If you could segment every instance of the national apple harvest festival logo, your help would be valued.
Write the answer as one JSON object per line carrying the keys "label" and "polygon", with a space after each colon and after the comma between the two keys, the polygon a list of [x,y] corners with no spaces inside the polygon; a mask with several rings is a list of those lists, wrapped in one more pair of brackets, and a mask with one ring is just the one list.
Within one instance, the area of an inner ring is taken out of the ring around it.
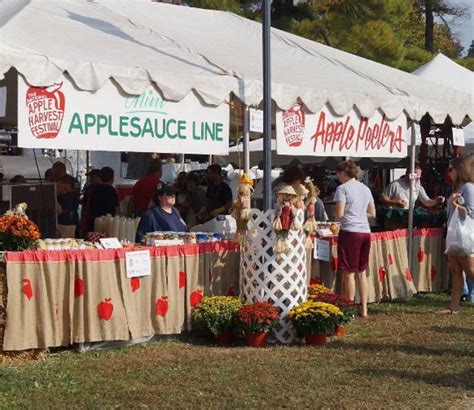
{"label": "national apple harvest festival logo", "polygon": [[285,139],[287,143],[290,147],[296,147],[300,146],[303,140],[305,131],[305,114],[302,105],[296,102],[289,110],[285,111],[282,115],[284,134]]}
{"label": "national apple harvest festival logo", "polygon": [[34,137],[38,139],[49,139],[56,138],[60,130],[64,116],[65,102],[65,97],[61,89],[63,82],[47,87],[29,87],[26,94],[26,105],[28,109],[28,120],[31,131]]}

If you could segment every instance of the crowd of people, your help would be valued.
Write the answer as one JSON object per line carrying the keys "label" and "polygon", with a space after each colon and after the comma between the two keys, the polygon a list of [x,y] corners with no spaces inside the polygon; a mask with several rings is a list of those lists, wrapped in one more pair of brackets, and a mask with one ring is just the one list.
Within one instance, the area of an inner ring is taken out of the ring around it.
{"label": "crowd of people", "polygon": [[[204,178],[195,173],[181,172],[173,184],[166,184],[161,181],[161,161],[151,161],[145,175],[136,182],[128,201],[127,215],[141,218],[135,239],[140,242],[146,233],[154,231],[171,231],[182,232],[197,224],[203,223],[219,215],[230,214],[233,207],[233,197],[231,189],[224,179],[221,167],[216,164],[209,165]],[[356,285],[360,296],[361,304],[360,316],[367,317],[367,282],[366,271],[369,259],[371,227],[369,221],[375,220],[376,212],[374,196],[369,188],[359,181],[361,171],[354,161],[339,162],[336,169],[337,187],[325,179],[320,184],[322,191],[316,186],[318,196],[315,203],[315,220],[327,221],[328,217],[322,197],[331,200],[335,205],[332,217],[341,222],[338,243],[338,258],[343,277],[343,293],[354,300]],[[45,174],[45,180],[56,183],[58,224],[76,227],[76,236],[87,238],[88,233],[93,231],[95,218],[109,214],[113,216],[119,213],[119,199],[114,186],[114,170],[109,167],[91,170],[87,175],[87,182],[81,191],[77,179],[67,173],[65,164],[57,161]],[[380,196],[381,203],[388,208],[408,209],[410,198],[414,205],[417,200],[425,207],[441,206],[447,202],[447,227],[455,214],[460,218],[474,218],[474,154],[452,160],[449,170],[450,178],[452,182],[451,195],[448,200],[442,196],[431,199],[421,184],[421,167],[417,164],[413,175],[407,170],[406,174],[389,184]],[[471,299],[474,295],[474,255],[447,250],[449,265],[452,276],[452,300],[449,307],[443,313],[457,314],[462,295],[467,293]],[[286,186],[296,187],[305,181],[306,175],[299,166],[290,166],[271,184],[274,201],[280,190]],[[27,181],[23,176],[17,174],[10,183],[23,183]]]}
{"label": "crowd of people", "polygon": [[[232,191],[223,178],[221,166],[215,164],[209,165],[205,176],[201,177],[196,173],[181,172],[174,183],[166,184],[161,181],[161,160],[150,161],[146,174],[134,184],[126,210],[127,216],[141,218],[136,238],[139,242],[148,231],[185,231],[196,224],[203,223],[216,216],[230,213],[233,203]],[[81,190],[77,179],[67,173],[64,163],[58,161],[45,172],[44,181],[56,183],[58,224],[62,226],[76,226],[76,237],[87,238],[89,233],[94,231],[94,218],[109,214],[114,216],[119,214],[119,197],[114,185],[114,170],[109,167],[90,170],[87,174],[87,182]],[[24,178],[15,183],[25,183],[27,179]]]}

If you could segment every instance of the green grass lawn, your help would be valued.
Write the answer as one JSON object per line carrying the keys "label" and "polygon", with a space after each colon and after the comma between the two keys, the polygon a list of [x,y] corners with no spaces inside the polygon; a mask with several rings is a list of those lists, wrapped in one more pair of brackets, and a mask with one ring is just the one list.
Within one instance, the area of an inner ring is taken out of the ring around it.
{"label": "green grass lawn", "polygon": [[114,350],[94,351],[80,354],[72,351],[54,353],[39,361],[0,367],[0,408],[22,407],[47,408],[160,407],[211,408],[234,407],[271,408],[331,407],[348,408],[362,407],[433,408],[474,408],[474,305],[464,305],[459,315],[440,315],[435,312],[447,305],[448,296],[438,294],[418,296],[404,302],[370,305],[370,320],[357,320],[348,328],[346,336],[331,339],[326,348],[300,346],[253,349],[240,346],[225,348],[212,346],[185,337],[168,339],[152,344]]}

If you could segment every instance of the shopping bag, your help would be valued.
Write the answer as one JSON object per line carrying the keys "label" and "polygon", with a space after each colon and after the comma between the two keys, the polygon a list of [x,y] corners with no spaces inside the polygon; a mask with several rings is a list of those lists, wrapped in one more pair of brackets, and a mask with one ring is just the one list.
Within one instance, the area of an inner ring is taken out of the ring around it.
{"label": "shopping bag", "polygon": [[468,214],[464,215],[460,215],[457,209],[455,209],[449,223],[446,239],[446,249],[445,253],[454,253],[462,255],[470,255],[474,254],[474,218]]}

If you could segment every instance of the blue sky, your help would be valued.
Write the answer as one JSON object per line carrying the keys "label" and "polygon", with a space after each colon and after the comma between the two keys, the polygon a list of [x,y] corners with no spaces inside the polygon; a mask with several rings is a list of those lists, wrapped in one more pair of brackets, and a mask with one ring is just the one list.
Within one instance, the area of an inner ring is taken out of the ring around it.
{"label": "blue sky", "polygon": [[454,5],[466,5],[471,7],[470,11],[470,15],[463,19],[458,19],[452,27],[453,31],[458,34],[462,44],[464,48],[464,54],[466,53],[471,43],[474,39],[474,0],[449,0],[448,2]]}

